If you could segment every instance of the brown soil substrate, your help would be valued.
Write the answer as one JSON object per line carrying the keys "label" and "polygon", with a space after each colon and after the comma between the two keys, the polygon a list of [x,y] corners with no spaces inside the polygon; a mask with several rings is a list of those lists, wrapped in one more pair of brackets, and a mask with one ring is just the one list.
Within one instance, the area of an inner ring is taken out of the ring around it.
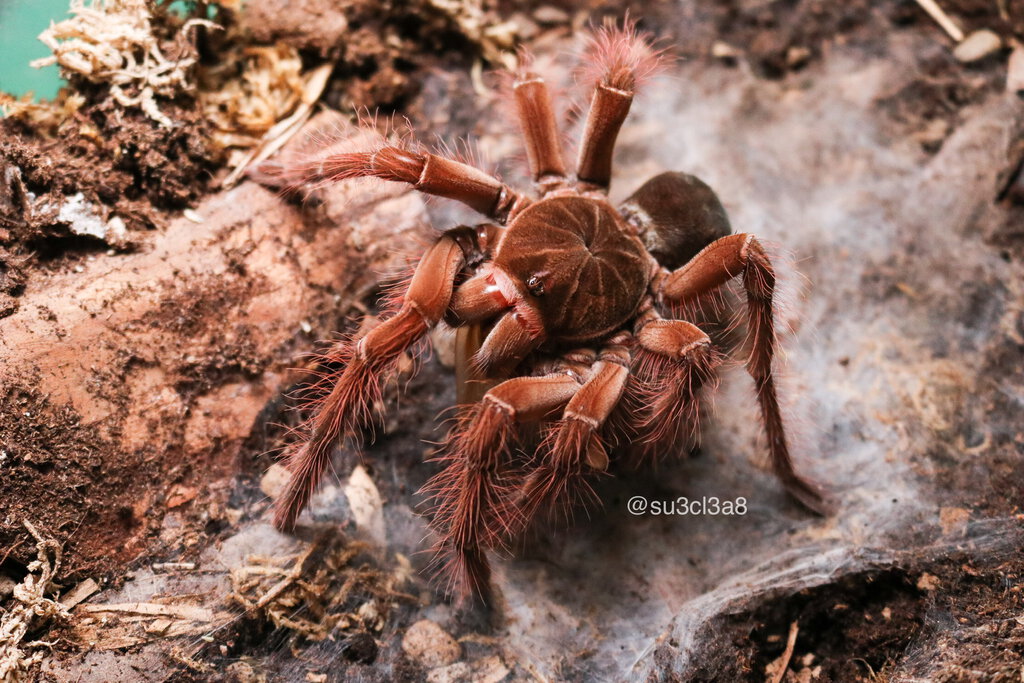
{"label": "brown soil substrate", "polygon": [[[1024,566],[1019,558],[1006,555],[1006,548],[988,557],[976,558],[955,554],[937,561],[857,572],[818,587],[758,601],[752,608],[721,617],[708,624],[699,641],[707,654],[686,681],[765,681],[770,664],[784,654],[791,625],[797,624],[797,636],[789,660],[789,669],[798,676],[825,683],[888,680],[906,673],[907,665],[926,668],[930,680],[951,683],[1014,680],[1024,662],[1024,626],[1017,621],[1024,599],[1018,587]],[[930,646],[913,645],[921,636]]]}
{"label": "brown soil substrate", "polygon": [[[19,520],[29,518],[68,545],[69,572],[105,573],[144,552],[167,509],[185,508],[204,489],[203,484],[230,475],[255,420],[281,385],[291,383],[286,371],[302,356],[303,326],[327,336],[346,311],[335,309],[335,296],[348,298],[374,281],[374,269],[397,268],[393,252],[411,249],[424,225],[423,209],[410,197],[387,187],[358,197],[372,203],[363,205],[347,194],[307,219],[264,189],[248,184],[198,206],[203,224],[180,218],[141,251],[130,255],[97,254],[83,266],[50,275],[29,286],[16,313],[0,320],[0,348],[4,349],[2,433],[6,475],[0,483],[0,497],[7,507],[0,532],[6,560],[26,562],[33,552]],[[361,252],[351,246],[367,234],[349,227],[354,221],[382,241]],[[227,490],[214,488],[200,496],[223,500]],[[393,209],[385,216],[378,213],[381,199]]]}

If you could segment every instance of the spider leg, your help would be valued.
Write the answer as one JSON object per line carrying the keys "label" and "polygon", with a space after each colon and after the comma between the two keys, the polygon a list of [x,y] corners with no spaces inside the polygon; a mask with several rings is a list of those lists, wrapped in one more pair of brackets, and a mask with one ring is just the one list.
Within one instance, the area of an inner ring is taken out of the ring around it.
{"label": "spider leg", "polygon": [[456,200],[501,224],[505,224],[514,210],[522,208],[530,201],[487,173],[470,165],[436,154],[418,151],[411,145],[384,145],[370,151],[342,151],[332,148],[309,159],[292,162],[265,162],[259,166],[258,173],[267,179],[281,178],[287,186],[294,188],[307,184],[338,181],[362,177],[374,177],[390,181],[408,183],[421,192]]}
{"label": "spider leg", "polygon": [[622,29],[604,25],[595,35],[591,42],[588,58],[593,63],[595,87],[584,129],[577,162],[577,177],[583,189],[607,191],[612,173],[612,160],[616,139],[633,101],[637,83],[658,69],[661,55],[652,49],[644,37],[636,32],[634,24],[628,22]]}
{"label": "spider leg", "polygon": [[641,448],[645,457],[656,456],[680,447],[688,438],[687,430],[695,431],[698,423],[698,409],[697,396],[702,386],[712,380],[718,360],[713,350],[710,338],[697,326],[681,320],[664,320],[652,310],[638,325],[632,368],[635,381],[631,382],[627,402],[639,418],[632,418],[642,436]]}
{"label": "spider leg", "polygon": [[752,339],[751,353],[747,361],[747,369],[755,381],[757,398],[768,439],[769,452],[773,471],[793,497],[812,511],[826,515],[828,507],[820,491],[796,472],[790,454],[779,406],[772,366],[776,345],[773,298],[775,286],[775,272],[762,246],[753,235],[741,233],[720,238],[708,245],[684,266],[669,274],[660,282],[659,298],[678,307],[692,301],[701,295],[720,287],[735,276],[741,276],[747,299],[748,329]]}
{"label": "spider leg", "polygon": [[372,405],[381,397],[381,379],[392,371],[397,359],[442,318],[451,298],[455,279],[465,263],[470,244],[474,244],[472,228],[461,227],[448,231],[422,256],[405,293],[399,310],[360,339],[340,342],[328,355],[348,361],[345,368],[333,381],[333,387],[308,423],[310,437],[288,456],[287,463],[292,475],[283,493],[276,501],[274,523],[277,528],[287,531],[293,529],[298,516],[305,507],[329,464],[332,447],[343,434],[357,433],[372,421]]}
{"label": "spider leg", "polygon": [[524,527],[542,511],[560,507],[567,517],[575,497],[597,498],[585,480],[588,473],[606,471],[608,464],[608,455],[601,438],[601,429],[624,393],[629,374],[628,334],[620,334],[613,338],[597,357],[597,361],[591,366],[583,384],[565,407],[560,420],[550,428],[540,450],[544,452],[543,461],[527,476],[522,495],[522,517],[519,521]]}
{"label": "spider leg", "polygon": [[545,190],[559,186],[565,180],[566,170],[562,156],[560,140],[549,89],[543,78],[535,73],[528,71],[518,75],[513,86],[513,91],[519,120],[525,142],[529,166],[534,181]]}
{"label": "spider leg", "polygon": [[448,578],[448,592],[465,597],[473,593],[486,599],[489,588],[490,567],[484,549],[500,546],[515,527],[515,508],[508,504],[512,480],[510,452],[516,422],[538,421],[567,403],[580,386],[576,378],[565,371],[546,375],[508,379],[489,390],[482,400],[461,416],[458,424],[450,431],[443,450],[444,469],[428,482],[424,490],[431,491],[435,507],[433,525],[441,537],[437,549],[437,561]]}

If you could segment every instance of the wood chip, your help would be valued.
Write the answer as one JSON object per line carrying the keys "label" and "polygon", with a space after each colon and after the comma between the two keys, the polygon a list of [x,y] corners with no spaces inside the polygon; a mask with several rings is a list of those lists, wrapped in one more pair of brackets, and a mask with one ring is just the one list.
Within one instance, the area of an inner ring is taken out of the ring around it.
{"label": "wood chip", "polygon": [[194,571],[197,567],[195,562],[162,562],[160,563],[154,563],[152,566],[153,571]]}
{"label": "wood chip", "polygon": [[386,534],[382,508],[383,504],[377,487],[365,469],[360,465],[354,469],[345,487],[345,492],[353,518],[359,531],[363,534],[382,546],[386,544]]}
{"label": "wood chip", "polygon": [[212,622],[214,618],[214,612],[209,608],[187,605],[170,605],[155,603],[136,602],[135,603],[102,604],[96,605],[83,605],[78,611],[91,614],[118,613],[136,615],[168,617],[204,622]]}
{"label": "wood chip", "polygon": [[70,609],[76,606],[98,591],[100,587],[95,580],[90,578],[81,582],[70,591],[62,596],[59,601],[65,608]]}

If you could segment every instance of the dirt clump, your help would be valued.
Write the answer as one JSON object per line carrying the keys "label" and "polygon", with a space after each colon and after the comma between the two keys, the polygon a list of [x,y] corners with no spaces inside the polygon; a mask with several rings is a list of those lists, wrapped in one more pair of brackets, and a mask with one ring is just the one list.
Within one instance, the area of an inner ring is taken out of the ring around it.
{"label": "dirt clump", "polygon": [[[483,48],[460,22],[457,14],[441,8],[448,6],[423,0],[400,0],[384,4],[365,0],[349,0],[339,3],[322,0],[306,0],[298,3],[281,0],[262,0],[249,3],[239,19],[243,28],[259,42],[281,42],[318,57],[329,57],[337,64],[325,101],[342,110],[373,110],[379,106],[386,111],[398,110],[420,91],[420,71],[439,62],[438,56],[468,66],[466,59],[479,55]],[[477,20],[481,26],[501,23],[496,13],[481,13]],[[510,34],[505,47],[512,48]]]}

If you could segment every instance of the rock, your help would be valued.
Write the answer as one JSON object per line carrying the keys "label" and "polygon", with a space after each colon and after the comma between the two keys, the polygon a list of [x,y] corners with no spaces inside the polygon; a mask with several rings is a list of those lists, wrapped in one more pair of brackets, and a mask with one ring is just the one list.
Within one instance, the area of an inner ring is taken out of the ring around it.
{"label": "rock", "polygon": [[805,65],[809,60],[812,54],[810,49],[800,46],[790,46],[786,53],[786,62],[788,67],[794,69]]}
{"label": "rock", "polygon": [[736,59],[742,55],[742,51],[731,45],[722,41],[715,41],[711,47],[711,55],[716,58],[723,59]]}
{"label": "rock", "polygon": [[448,666],[438,667],[427,672],[426,679],[428,683],[459,683],[469,680],[472,671],[469,665],[464,662],[457,662]]}
{"label": "rock", "polygon": [[276,499],[290,478],[290,472],[282,465],[278,463],[273,463],[264,474],[260,481],[260,490],[271,499]]}
{"label": "rock", "polygon": [[981,29],[970,34],[953,49],[953,56],[962,63],[971,63],[979,61],[993,54],[1002,48],[1002,40],[996,33],[987,29]]}
{"label": "rock", "polygon": [[193,500],[198,493],[197,489],[194,487],[175,484],[168,492],[165,504],[168,508],[174,508],[179,507]]}
{"label": "rock", "polygon": [[440,363],[447,368],[454,368],[456,360],[456,335],[455,330],[442,324],[430,332],[430,343],[434,353]]}
{"label": "rock", "polygon": [[528,40],[534,37],[540,32],[540,28],[536,22],[524,14],[520,13],[516,13],[510,20],[515,25],[515,32],[518,37],[523,40]]}
{"label": "rock", "polygon": [[961,536],[965,534],[971,517],[971,513],[968,509],[960,507],[942,507],[939,511],[939,522],[945,535],[952,535]]}
{"label": "rock", "polygon": [[93,237],[103,241],[112,246],[119,247],[127,246],[129,242],[127,227],[123,219],[117,216],[113,216],[108,220],[104,220],[96,206],[87,201],[83,193],[80,192],[65,198],[58,211],[57,221],[68,224],[74,234]]}
{"label": "rock", "polygon": [[912,134],[913,139],[926,147],[937,149],[949,134],[949,123],[945,120],[940,118],[936,118],[931,120],[920,130]]}
{"label": "rock", "polygon": [[0,575],[0,600],[5,600],[13,593],[14,589],[17,585],[16,581],[10,577],[4,575]]}
{"label": "rock", "polygon": [[[346,311],[353,294],[373,286],[382,272],[392,272],[405,263],[404,253],[415,253],[429,229],[423,199],[397,184],[362,185],[340,184],[322,189],[321,213],[302,212],[273,192],[246,181],[231,190],[206,197],[197,208],[201,225],[181,216],[160,230],[134,234],[140,248],[130,253],[95,253],[75,264],[78,269],[55,270],[18,296],[18,309],[0,319],[0,396],[5,448],[11,433],[37,433],[40,418],[65,426],[39,433],[38,452],[61,453],[57,471],[104,473],[89,482],[89,496],[46,496],[36,470],[21,459],[5,464],[0,479],[0,500],[19,502],[0,515],[0,546],[14,549],[10,559],[27,564],[34,556],[31,545],[12,542],[25,533],[19,518],[72,520],[56,534],[58,542],[67,541],[79,520],[88,519],[93,536],[75,535],[68,552],[78,563],[101,562],[122,566],[144,550],[144,545],[158,530],[166,505],[152,512],[135,509],[145,490],[167,491],[175,484],[200,490],[211,481],[235,475],[239,453],[269,400],[299,379],[289,368],[313,345],[299,332],[302,320],[330,327],[336,310]],[[17,411],[6,408],[13,399],[33,401]],[[175,457],[153,458],[154,449],[164,449]],[[125,524],[126,509],[142,524]]]}
{"label": "rock", "polygon": [[510,671],[498,656],[489,656],[477,661],[472,664],[472,680],[476,683],[498,683],[503,680],[509,675]]}
{"label": "rock", "polygon": [[422,620],[413,624],[408,630],[402,640],[402,647],[405,654],[425,668],[430,669],[449,665],[457,661],[461,656],[461,647],[458,642],[435,622],[428,620]]}
{"label": "rock", "polygon": [[249,663],[245,661],[236,661],[226,667],[226,672],[231,680],[241,683],[261,683],[267,679],[263,674],[257,674],[253,666]]}
{"label": "rock", "polygon": [[427,683],[498,683],[503,680],[509,675],[510,671],[498,656],[489,656],[476,661],[471,664],[460,662],[430,670],[427,674]]}

